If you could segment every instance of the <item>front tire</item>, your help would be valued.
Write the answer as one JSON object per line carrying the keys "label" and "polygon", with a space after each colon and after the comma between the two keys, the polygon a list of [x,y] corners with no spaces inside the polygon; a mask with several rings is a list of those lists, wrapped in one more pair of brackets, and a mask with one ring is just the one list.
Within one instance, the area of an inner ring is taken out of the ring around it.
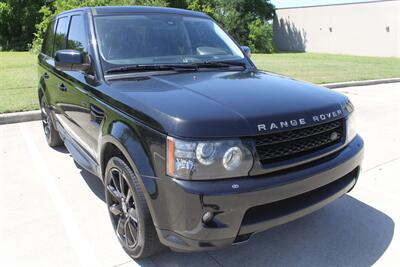
{"label": "front tire", "polygon": [[63,142],[57,130],[55,129],[51,115],[50,109],[47,104],[46,100],[44,96],[42,96],[40,100],[41,115],[42,119],[42,123],[46,139],[47,142],[50,147],[57,147],[63,144]]}
{"label": "front tire", "polygon": [[109,160],[106,168],[105,179],[105,196],[112,224],[118,239],[126,252],[134,259],[144,258],[155,254],[160,251],[163,247],[159,241],[146,201],[137,177],[125,161],[118,157],[114,157]]}

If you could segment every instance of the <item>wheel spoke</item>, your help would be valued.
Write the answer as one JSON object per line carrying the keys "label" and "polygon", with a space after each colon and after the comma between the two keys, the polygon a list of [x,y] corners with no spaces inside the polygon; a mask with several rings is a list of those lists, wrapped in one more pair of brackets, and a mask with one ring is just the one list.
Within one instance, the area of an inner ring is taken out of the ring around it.
{"label": "wheel spoke", "polygon": [[126,193],[125,183],[126,185],[126,183],[124,175],[121,172],[119,175],[120,183],[120,187],[122,195],[126,198],[125,199],[127,198],[126,195],[125,191]]}
{"label": "wheel spoke", "polygon": [[125,218],[121,217],[118,221],[116,229],[117,232],[120,237],[120,238],[124,238],[125,236],[125,229],[124,231],[126,220]]}
{"label": "wheel spoke", "polygon": [[136,223],[138,222],[138,217],[136,209],[132,208],[131,207],[128,211],[128,214],[131,219]]}
{"label": "wheel spoke", "polygon": [[120,216],[118,215],[122,214],[122,210],[121,205],[117,204],[113,204],[113,205],[109,207],[110,212],[116,216]]}
{"label": "wheel spoke", "polygon": [[111,177],[113,185],[114,183],[114,188],[119,192],[120,192],[119,183],[119,171],[115,170],[112,170],[111,173]]}
{"label": "wheel spoke", "polygon": [[128,189],[128,190],[125,201],[126,201],[126,204],[129,205],[129,202],[132,197],[132,203],[134,203],[134,201],[131,189]]}
{"label": "wheel spoke", "polygon": [[120,192],[114,187],[110,185],[108,185],[107,188],[108,192],[112,195],[114,199],[120,201],[121,203],[122,199],[122,196]]}
{"label": "wheel spoke", "polygon": [[124,227],[124,232],[125,242],[126,246],[129,246],[129,235],[128,237],[129,231],[128,227],[129,223],[129,220],[127,219],[124,223],[123,229]]}
{"label": "wheel spoke", "polygon": [[132,224],[128,222],[128,228],[129,234],[132,239],[131,242],[132,240],[132,245],[136,245],[135,244],[137,241],[137,228],[132,225]]}

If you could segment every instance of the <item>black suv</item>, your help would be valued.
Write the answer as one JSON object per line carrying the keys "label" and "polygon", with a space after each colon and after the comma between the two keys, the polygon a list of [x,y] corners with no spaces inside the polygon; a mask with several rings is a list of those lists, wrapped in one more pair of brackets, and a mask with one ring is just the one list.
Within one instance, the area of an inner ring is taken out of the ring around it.
{"label": "black suv", "polygon": [[197,251],[218,248],[248,240],[253,234],[311,213],[338,198],[353,188],[358,178],[363,154],[363,140],[355,133],[353,106],[347,97],[331,90],[258,70],[249,57],[249,48],[239,46],[209,17],[202,13],[176,9],[141,7],[97,7],[71,10],[58,15],[50,24],[39,58],[39,96],[45,134],[49,145],[53,147],[64,144],[78,164],[101,179],[104,183],[106,200],[113,227],[124,249],[132,258],[141,258],[155,253],[164,245],[178,251]]}

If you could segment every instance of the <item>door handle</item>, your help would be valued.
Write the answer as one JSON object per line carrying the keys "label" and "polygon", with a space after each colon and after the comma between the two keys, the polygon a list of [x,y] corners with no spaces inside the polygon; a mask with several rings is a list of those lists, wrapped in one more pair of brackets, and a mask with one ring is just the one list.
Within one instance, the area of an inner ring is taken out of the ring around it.
{"label": "door handle", "polygon": [[43,75],[43,78],[46,80],[48,80],[50,77],[46,71]]}
{"label": "door handle", "polygon": [[67,91],[67,87],[62,83],[61,83],[58,88],[59,88],[59,90],[64,92]]}

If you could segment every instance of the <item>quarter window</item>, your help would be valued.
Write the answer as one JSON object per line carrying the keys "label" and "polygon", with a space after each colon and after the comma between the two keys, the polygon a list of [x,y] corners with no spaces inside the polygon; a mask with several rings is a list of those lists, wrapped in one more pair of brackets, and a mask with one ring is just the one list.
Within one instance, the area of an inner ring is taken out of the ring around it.
{"label": "quarter window", "polygon": [[53,52],[55,56],[56,51],[66,49],[66,39],[68,31],[69,21],[69,17],[61,17],[63,18],[59,18],[58,21],[55,37],[54,46],[54,50]]}
{"label": "quarter window", "polygon": [[83,18],[81,15],[76,15],[71,17],[70,29],[69,30],[67,45],[67,49],[77,50],[82,52],[86,52],[87,50],[87,40],[86,35]]}

